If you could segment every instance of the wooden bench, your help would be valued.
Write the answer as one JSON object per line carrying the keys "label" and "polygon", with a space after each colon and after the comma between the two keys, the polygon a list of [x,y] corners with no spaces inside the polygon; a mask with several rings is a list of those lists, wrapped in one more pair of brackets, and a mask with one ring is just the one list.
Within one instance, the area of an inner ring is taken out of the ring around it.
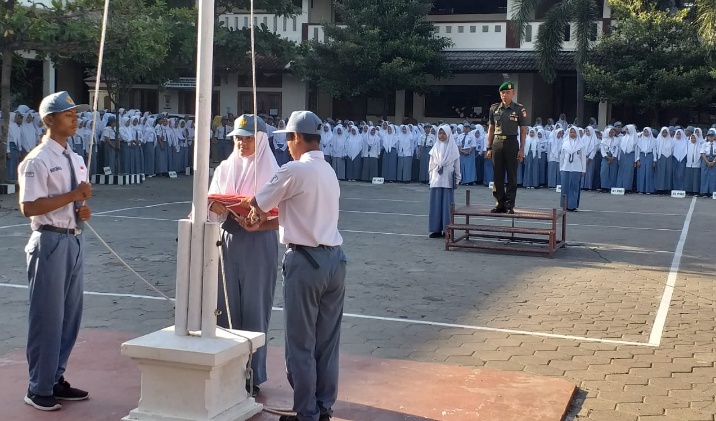
{"label": "wooden bench", "polygon": [[[445,250],[449,251],[452,248],[467,248],[545,254],[552,257],[557,249],[566,246],[566,209],[515,209],[514,214],[502,213],[490,213],[491,207],[470,205],[470,190],[466,190],[466,206],[457,207],[452,203],[450,222],[446,229],[445,236]],[[537,221],[547,221],[551,223],[547,227],[521,226],[515,226],[518,220]],[[483,220],[481,224],[471,223],[470,218]],[[455,222],[456,217],[464,218],[464,223]],[[511,225],[498,224],[502,219]],[[558,225],[561,225],[561,231],[558,239]],[[463,231],[463,235],[457,236],[456,231]]]}

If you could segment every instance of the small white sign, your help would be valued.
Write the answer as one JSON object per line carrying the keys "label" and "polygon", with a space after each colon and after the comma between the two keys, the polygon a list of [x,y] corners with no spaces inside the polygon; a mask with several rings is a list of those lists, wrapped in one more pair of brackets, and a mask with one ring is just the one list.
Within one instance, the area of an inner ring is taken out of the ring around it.
{"label": "small white sign", "polygon": [[190,167],[186,167],[185,170],[185,175],[190,176],[191,174],[192,168]]}
{"label": "small white sign", "polygon": [[618,188],[615,187],[611,188],[611,194],[614,195],[618,195],[622,196],[625,195],[625,189],[623,188]]}
{"label": "small white sign", "polygon": [[557,193],[561,193],[562,189],[562,186],[561,185],[557,185],[555,189],[555,190]]}
{"label": "small white sign", "polygon": [[174,171],[169,171],[169,178],[177,178],[177,173]]}
{"label": "small white sign", "polygon": [[672,190],[671,193],[671,197],[674,198],[685,198],[686,196],[686,192],[682,190]]}
{"label": "small white sign", "polygon": [[105,167],[103,167],[104,175],[112,175],[112,172],[111,167],[107,166]]}
{"label": "small white sign", "polygon": [[712,195],[712,199],[716,199],[716,193],[715,191]]}
{"label": "small white sign", "polygon": [[491,189],[494,189],[494,182],[490,181],[492,182],[490,182],[488,187]]}
{"label": "small white sign", "polygon": [[382,177],[374,177],[372,180],[372,184],[380,185],[384,184],[384,178]]}

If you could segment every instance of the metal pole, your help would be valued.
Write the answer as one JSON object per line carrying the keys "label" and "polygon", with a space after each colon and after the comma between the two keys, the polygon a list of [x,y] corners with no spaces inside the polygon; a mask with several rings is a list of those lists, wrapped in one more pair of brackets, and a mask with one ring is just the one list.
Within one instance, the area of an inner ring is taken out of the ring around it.
{"label": "metal pole", "polygon": [[[204,226],[207,220],[208,204],[207,199],[209,179],[209,157],[211,121],[211,105],[213,74],[214,0],[199,0],[197,4],[198,8],[198,37],[196,91],[196,119],[192,215],[191,260],[190,272],[188,326],[189,330],[194,331],[199,330],[201,326],[202,287],[203,287]],[[207,282],[218,282],[215,278]]]}

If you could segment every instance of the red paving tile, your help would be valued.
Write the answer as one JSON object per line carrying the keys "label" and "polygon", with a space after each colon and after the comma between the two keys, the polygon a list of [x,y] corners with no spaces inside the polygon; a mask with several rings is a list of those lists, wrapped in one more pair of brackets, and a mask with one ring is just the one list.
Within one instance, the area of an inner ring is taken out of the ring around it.
{"label": "red paving tile", "polygon": [[[339,401],[335,406],[335,421],[527,420],[561,421],[575,388],[573,384],[564,380],[518,373],[400,360],[394,360],[342,354],[341,359],[341,378]],[[26,388],[27,374],[25,358],[23,352],[14,352],[0,358],[0,404],[2,421],[33,421],[37,420],[68,421],[99,421],[118,420],[136,407],[139,397],[139,372],[134,362],[119,353],[121,343],[137,335],[100,330],[84,330],[72,355],[68,369],[68,380],[75,385],[90,390],[91,397],[89,401],[65,403],[62,410],[51,413],[40,412],[23,403],[22,398]],[[278,408],[290,408],[292,392],[285,379],[282,348],[269,347],[269,382],[263,385],[261,400],[267,406]],[[276,416],[265,413],[255,416],[252,421],[278,420]]]}

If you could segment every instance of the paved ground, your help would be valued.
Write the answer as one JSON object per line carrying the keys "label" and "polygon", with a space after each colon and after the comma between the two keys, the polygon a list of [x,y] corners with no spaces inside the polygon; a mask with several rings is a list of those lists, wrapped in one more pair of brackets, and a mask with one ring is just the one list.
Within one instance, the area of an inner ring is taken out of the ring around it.
{"label": "paved ground", "polygon": [[[444,252],[441,240],[427,239],[427,188],[420,185],[370,185],[343,182],[340,226],[350,261],[342,345],[343,352],[400,359],[442,362],[556,376],[574,381],[580,389],[569,417],[579,420],[716,420],[716,365],[713,240],[716,200],[630,195],[622,197],[593,193],[584,194],[580,212],[569,215],[568,239],[571,245],[551,259],[464,251]],[[173,296],[177,221],[190,211],[191,181],[185,177],[177,180],[153,179],[138,187],[97,186],[91,204],[95,213],[92,225],[129,264],[161,290]],[[167,301],[117,295],[157,296],[123,266],[91,235],[86,236],[91,247],[86,266],[86,291],[114,294],[86,296],[84,326],[147,333],[172,323],[173,309]],[[5,209],[15,207],[15,197],[0,198],[0,285],[0,330],[0,354],[25,346],[27,290],[17,286],[26,285],[23,248],[29,231],[18,212],[5,213]],[[518,191],[518,205],[529,207],[554,207],[559,195],[548,190]],[[282,345],[282,312],[275,310],[269,337],[271,345]],[[664,294],[671,267],[678,269],[671,301]],[[473,202],[490,203],[489,191],[483,187],[474,187]],[[283,299],[277,294],[275,305],[280,309]],[[464,191],[458,191],[458,203],[464,199]]]}

